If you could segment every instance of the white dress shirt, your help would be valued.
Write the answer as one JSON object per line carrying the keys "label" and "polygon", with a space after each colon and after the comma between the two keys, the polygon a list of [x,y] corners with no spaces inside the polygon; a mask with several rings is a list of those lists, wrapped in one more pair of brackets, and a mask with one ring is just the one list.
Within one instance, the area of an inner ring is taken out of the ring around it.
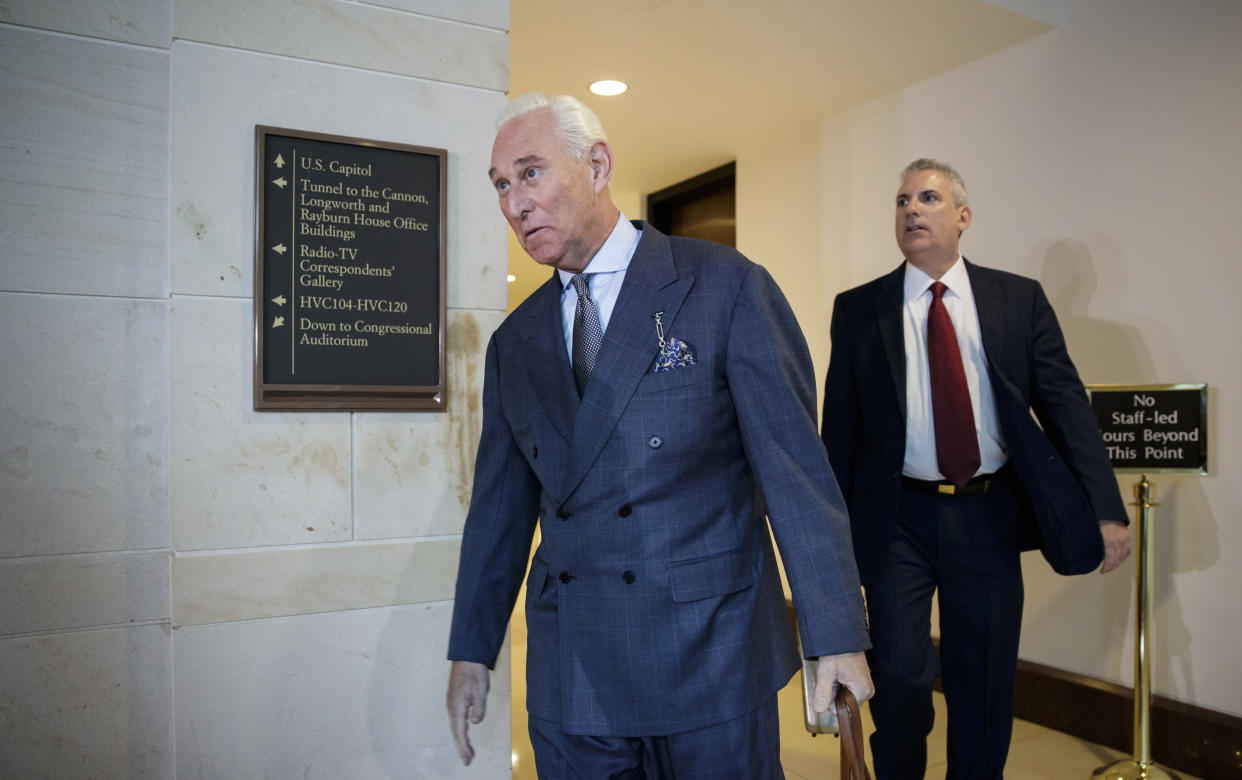
{"label": "white dress shirt", "polygon": [[[606,331],[630,262],[640,237],[640,231],[621,213],[613,230],[604,243],[582,272],[594,274],[590,281],[590,292],[600,315],[602,333]],[[563,337],[572,363],[573,325],[578,296],[570,281],[576,274],[558,269],[559,280],[562,285],[562,313]]]}
{"label": "white dress shirt", "polygon": [[[936,280],[907,262],[904,283],[903,332],[905,348],[907,412],[904,475],[918,479],[936,481],[945,479],[939,469],[936,448],[927,351],[927,315],[933,296],[930,287]],[[954,326],[970,395],[981,459],[978,474],[992,473],[1001,468],[1007,460],[996,414],[995,402],[987,367],[976,306],[966,267],[960,255],[953,265],[939,280],[948,287],[941,298]]]}

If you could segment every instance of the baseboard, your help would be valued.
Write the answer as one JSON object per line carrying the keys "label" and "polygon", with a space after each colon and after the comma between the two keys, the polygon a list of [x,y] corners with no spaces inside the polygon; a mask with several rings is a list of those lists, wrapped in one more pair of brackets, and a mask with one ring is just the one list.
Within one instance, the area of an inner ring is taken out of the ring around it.
{"label": "baseboard", "polygon": [[[1126,752],[1133,752],[1133,689],[1028,661],[1019,660],[1015,686],[1015,716],[1076,737]],[[1149,746],[1151,760],[1170,769],[1213,780],[1242,777],[1242,718],[1153,695],[1150,708]]]}

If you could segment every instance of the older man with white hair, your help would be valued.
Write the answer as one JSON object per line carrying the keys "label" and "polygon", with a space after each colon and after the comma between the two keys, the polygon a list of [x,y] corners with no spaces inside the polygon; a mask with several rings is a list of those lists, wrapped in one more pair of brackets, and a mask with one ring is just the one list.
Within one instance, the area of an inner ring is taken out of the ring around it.
{"label": "older man with white hair", "polygon": [[499,120],[489,175],[506,219],[530,257],[554,269],[549,279],[504,321],[487,347],[482,426],[471,505],[465,526],[448,657],[453,661],[447,698],[451,726],[464,763],[474,757],[467,728],[484,717],[488,683],[520,585],[537,520],[542,534],[527,579],[529,724],[539,775],[551,778],[655,777],[781,778],[776,695],[801,665],[768,529],[776,536],[798,614],[803,652],[818,659],[817,707],[825,710],[838,683],[865,700],[873,691],[863,653],[869,643],[844,506],[817,431],[813,370],[805,341],[789,306],[768,273],[732,249],[701,241],[665,236],[648,224],[627,221],[610,199],[613,153],[595,114],[573,97],[532,94],[516,98]]}

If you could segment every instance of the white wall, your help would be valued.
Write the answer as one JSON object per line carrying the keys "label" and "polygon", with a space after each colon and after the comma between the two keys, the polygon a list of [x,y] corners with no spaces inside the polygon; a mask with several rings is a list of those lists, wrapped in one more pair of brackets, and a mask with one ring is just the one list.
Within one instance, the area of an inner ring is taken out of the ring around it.
{"label": "white wall", "polygon": [[[763,142],[739,155],[739,245],[750,257],[769,266],[790,295],[813,350],[821,383],[828,359],[828,325],[834,293],[887,272],[901,262],[893,235],[893,200],[899,171],[916,156],[949,160],[965,175],[975,220],[963,241],[964,254],[977,262],[1039,278],[1057,310],[1073,356],[1086,383],[1209,382],[1210,476],[1151,475],[1157,487],[1153,675],[1155,692],[1235,715],[1242,714],[1242,677],[1236,673],[1236,650],[1242,643],[1242,569],[1232,563],[1242,543],[1238,512],[1242,433],[1230,400],[1242,386],[1242,352],[1237,343],[1237,291],[1242,288],[1237,236],[1242,127],[1242,3],[1202,0],[1171,4],[1155,0],[1080,0],[1064,3],[1061,29],[822,122],[817,131],[793,129],[787,143]],[[1021,656],[1030,660],[1126,684],[1133,682],[1133,564],[1109,577],[1059,578],[1033,552],[1026,557],[1027,598]],[[1118,478],[1128,502],[1137,476]],[[919,51],[892,53],[919,68]]]}
{"label": "white wall", "polygon": [[[461,773],[443,712],[450,602],[478,432],[483,346],[506,306],[505,229],[484,180],[492,129],[508,88],[508,0],[380,0],[365,4],[343,0],[108,0],[87,4],[17,0],[0,9],[0,383],[0,777],[451,777]],[[255,124],[448,149],[448,411],[444,413],[254,413],[251,408]],[[475,732],[480,755],[472,776],[501,776],[509,767],[508,668],[500,666],[492,689],[493,717]]]}

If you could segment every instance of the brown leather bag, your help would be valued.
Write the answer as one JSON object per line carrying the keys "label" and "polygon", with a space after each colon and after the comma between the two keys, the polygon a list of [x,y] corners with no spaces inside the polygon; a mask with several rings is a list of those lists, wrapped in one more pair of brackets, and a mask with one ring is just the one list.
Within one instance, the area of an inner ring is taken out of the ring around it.
{"label": "brown leather bag", "polygon": [[866,765],[865,758],[860,711],[856,698],[846,686],[840,685],[835,700],[841,744],[841,780],[871,780],[871,776]]}

